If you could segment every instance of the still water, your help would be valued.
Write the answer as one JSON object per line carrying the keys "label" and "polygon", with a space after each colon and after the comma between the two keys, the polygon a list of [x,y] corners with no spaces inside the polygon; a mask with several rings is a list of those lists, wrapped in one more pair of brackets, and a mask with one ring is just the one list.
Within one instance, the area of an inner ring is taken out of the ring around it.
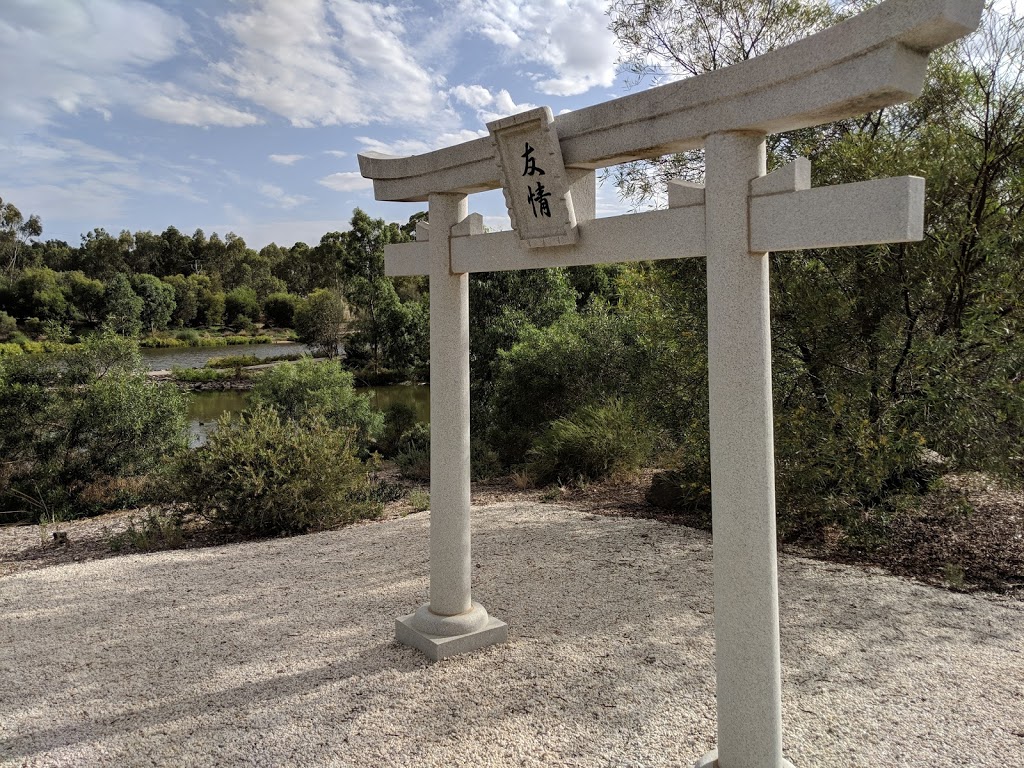
{"label": "still water", "polygon": [[[247,391],[205,391],[190,393],[188,413],[190,432],[190,444],[194,446],[202,444],[210,430],[214,428],[219,417],[225,413],[233,414],[244,410],[247,405]],[[384,410],[392,404],[400,402],[406,403],[414,408],[418,421],[429,424],[429,386],[408,384],[360,388],[356,391],[370,396],[372,405],[379,410]]]}
{"label": "still water", "polygon": [[203,367],[210,358],[227,356],[250,355],[261,359],[273,356],[304,353],[308,352],[308,347],[300,343],[287,342],[283,343],[201,347],[159,348],[143,348],[141,352],[144,363],[149,370],[168,370],[173,367],[188,368]]}

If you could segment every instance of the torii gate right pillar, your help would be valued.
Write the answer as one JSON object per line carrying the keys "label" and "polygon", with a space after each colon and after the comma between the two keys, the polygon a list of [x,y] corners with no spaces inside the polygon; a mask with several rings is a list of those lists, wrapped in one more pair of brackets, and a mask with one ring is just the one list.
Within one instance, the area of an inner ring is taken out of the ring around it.
{"label": "torii gate right pillar", "polygon": [[752,133],[722,133],[706,139],[706,224],[711,458],[713,521],[713,556],[718,732],[718,748],[696,764],[724,768],[781,768],[790,764],[782,757],[781,686],[776,546],[768,254],[750,252],[749,182],[766,174],[765,135]]}

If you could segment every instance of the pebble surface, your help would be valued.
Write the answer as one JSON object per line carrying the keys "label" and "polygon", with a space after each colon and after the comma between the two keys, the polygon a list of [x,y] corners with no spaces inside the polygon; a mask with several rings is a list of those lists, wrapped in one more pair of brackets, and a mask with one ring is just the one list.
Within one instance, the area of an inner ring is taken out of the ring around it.
{"label": "pebble surface", "polygon": [[[428,598],[428,513],[308,536],[207,549],[122,557],[23,573],[0,579],[0,766],[558,766],[614,768],[689,766],[715,745],[714,659],[710,537],[691,529],[644,520],[596,516],[553,504],[499,503],[473,509],[474,598],[509,625],[509,643],[434,664],[394,641],[394,618],[413,611]],[[867,569],[781,556],[779,570],[785,753],[795,766],[967,766],[1024,766],[1024,604],[994,597],[949,593]]]}

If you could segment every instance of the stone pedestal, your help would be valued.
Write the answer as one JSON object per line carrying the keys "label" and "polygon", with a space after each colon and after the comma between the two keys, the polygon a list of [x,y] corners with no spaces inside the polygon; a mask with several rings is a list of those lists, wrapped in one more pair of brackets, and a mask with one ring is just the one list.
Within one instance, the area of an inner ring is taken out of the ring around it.
{"label": "stone pedestal", "polygon": [[[724,768],[719,764],[718,757],[718,751],[717,749],[710,752],[695,763],[694,768]],[[782,768],[793,768],[792,764],[787,760],[783,759],[781,763]]]}
{"label": "stone pedestal", "polygon": [[450,229],[468,216],[467,196],[458,194],[433,194],[429,196],[429,240],[431,435],[430,602],[414,613],[396,620],[396,639],[418,649],[434,660],[507,640],[507,625],[491,616],[471,598],[469,326],[469,297],[468,274],[451,272]]}
{"label": "stone pedestal", "polygon": [[487,614],[487,610],[474,601],[470,610],[457,616],[440,616],[431,612],[428,604],[424,605],[414,613],[396,620],[396,639],[403,644],[416,648],[434,661],[491,645],[505,642],[507,638],[507,624]]}

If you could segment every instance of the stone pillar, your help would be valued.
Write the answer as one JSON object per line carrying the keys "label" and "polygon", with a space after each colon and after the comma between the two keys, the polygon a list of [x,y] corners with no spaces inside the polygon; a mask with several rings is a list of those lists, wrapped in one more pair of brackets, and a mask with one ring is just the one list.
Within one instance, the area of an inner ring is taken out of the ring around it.
{"label": "stone pillar", "polygon": [[469,296],[468,273],[451,273],[450,245],[452,228],[468,216],[467,196],[458,194],[432,194],[429,198],[429,241],[431,436],[430,602],[412,614],[396,620],[396,638],[435,660],[507,640],[507,625],[491,616],[471,596],[470,465],[469,329]]}
{"label": "stone pillar", "polygon": [[744,133],[710,135],[706,141],[706,221],[714,598],[718,731],[718,748],[696,764],[724,768],[779,768],[790,765],[782,758],[781,695],[776,546],[768,254],[749,252],[749,181],[766,173],[764,135]]}

